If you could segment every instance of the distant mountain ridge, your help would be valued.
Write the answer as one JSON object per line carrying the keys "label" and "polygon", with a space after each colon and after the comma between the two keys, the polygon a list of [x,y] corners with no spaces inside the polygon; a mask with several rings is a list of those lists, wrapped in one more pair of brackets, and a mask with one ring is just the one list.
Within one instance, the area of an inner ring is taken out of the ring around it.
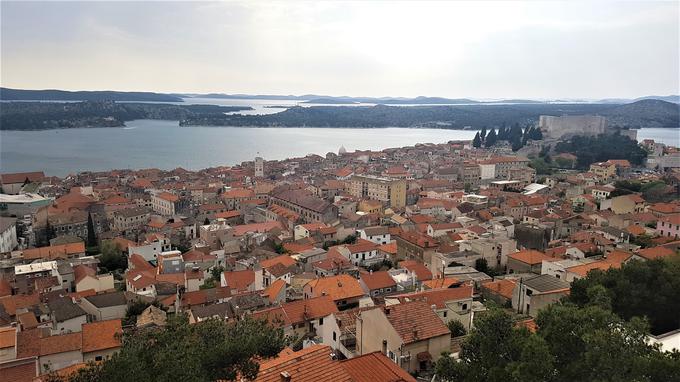
{"label": "distant mountain ridge", "polygon": [[117,101],[140,102],[183,102],[182,98],[173,95],[149,92],[131,92],[109,91],[68,91],[51,89],[41,90],[30,90],[6,88],[2,87],[0,90],[0,100],[7,101]]}

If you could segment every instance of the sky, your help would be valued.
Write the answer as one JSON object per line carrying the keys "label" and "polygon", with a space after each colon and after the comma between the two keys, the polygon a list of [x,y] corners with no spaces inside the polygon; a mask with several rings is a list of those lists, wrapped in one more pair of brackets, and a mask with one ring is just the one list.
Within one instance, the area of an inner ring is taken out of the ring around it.
{"label": "sky", "polygon": [[633,98],[648,95],[680,94],[680,2],[546,1],[409,2],[369,1],[336,2],[252,1],[244,2],[35,2],[1,1],[0,6],[0,83],[5,87],[35,89],[146,91],[188,93],[311,94],[361,96],[433,96],[490,99],[510,98],[565,99]]}

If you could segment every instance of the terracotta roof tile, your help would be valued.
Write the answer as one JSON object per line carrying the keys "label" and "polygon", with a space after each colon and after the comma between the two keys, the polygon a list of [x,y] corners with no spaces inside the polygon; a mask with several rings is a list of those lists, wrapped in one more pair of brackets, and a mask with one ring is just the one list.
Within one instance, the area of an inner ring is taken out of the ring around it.
{"label": "terracotta roof tile", "polygon": [[312,296],[318,297],[316,296],[328,295],[335,301],[343,300],[353,298],[364,296],[364,293],[358,281],[354,278],[344,274],[330,277],[316,279],[311,281],[305,285],[305,290],[310,286]]}
{"label": "terracotta roof tile", "polygon": [[360,275],[361,280],[362,280],[369,290],[377,290],[383,288],[396,287],[396,283],[389,273],[388,271],[379,271],[371,273],[364,273]]}
{"label": "terracotta roof tile", "polygon": [[405,343],[408,344],[428,339],[439,336],[450,335],[450,331],[433,310],[427,302],[421,301],[410,302],[392,305],[383,309],[388,320]]}
{"label": "terracotta roof tile", "polygon": [[343,367],[340,362],[333,360],[330,355],[332,350],[329,346],[321,345],[314,345],[305,349],[295,352],[284,351],[276,358],[261,363],[258,377],[254,380],[257,382],[280,382],[282,373],[286,373],[291,377],[291,381],[298,382],[351,382],[352,378]]}
{"label": "terracotta roof tile", "polygon": [[394,362],[379,352],[375,352],[342,361],[341,364],[346,371],[351,375],[353,382],[376,382],[380,381],[399,382],[416,382],[416,379]]}
{"label": "terracotta roof tile", "polygon": [[39,342],[40,346],[40,356],[72,351],[80,351],[82,347],[82,333],[80,332],[66,334],[49,336],[50,337],[40,338]]}
{"label": "terracotta roof tile", "polygon": [[83,353],[103,350],[120,347],[121,345],[120,335],[122,335],[121,319],[112,319],[114,320],[98,321],[82,325],[82,351]]}
{"label": "terracotta roof tile", "polygon": [[543,260],[555,260],[555,258],[548,256],[542,252],[535,250],[523,250],[518,252],[514,253],[508,255],[508,259],[509,258],[528,264],[532,265],[541,264]]}

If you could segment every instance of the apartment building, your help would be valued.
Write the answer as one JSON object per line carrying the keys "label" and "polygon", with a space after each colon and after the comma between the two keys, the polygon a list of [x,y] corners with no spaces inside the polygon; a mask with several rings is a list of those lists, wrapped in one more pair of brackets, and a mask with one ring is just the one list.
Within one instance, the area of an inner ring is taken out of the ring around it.
{"label": "apartment building", "polygon": [[347,182],[348,192],[352,195],[358,198],[365,198],[388,202],[390,206],[399,208],[406,206],[406,189],[407,184],[405,180],[401,179],[396,179],[366,175],[355,175]]}

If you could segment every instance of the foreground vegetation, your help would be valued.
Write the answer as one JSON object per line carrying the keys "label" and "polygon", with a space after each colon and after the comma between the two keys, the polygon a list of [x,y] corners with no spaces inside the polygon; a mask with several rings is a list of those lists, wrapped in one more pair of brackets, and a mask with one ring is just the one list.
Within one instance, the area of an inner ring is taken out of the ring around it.
{"label": "foreground vegetation", "polygon": [[510,314],[497,307],[481,314],[475,319],[475,327],[462,345],[459,362],[449,357],[442,357],[436,364],[437,375],[445,381],[555,381],[680,381],[680,352],[662,352],[658,345],[649,344],[650,323],[653,331],[659,333],[679,327],[680,293],[680,261],[677,255],[674,259],[643,262],[634,261],[617,270],[591,272],[586,278],[573,284],[570,296],[562,302],[540,311],[536,319],[537,329],[534,334],[524,327],[516,327]]}

